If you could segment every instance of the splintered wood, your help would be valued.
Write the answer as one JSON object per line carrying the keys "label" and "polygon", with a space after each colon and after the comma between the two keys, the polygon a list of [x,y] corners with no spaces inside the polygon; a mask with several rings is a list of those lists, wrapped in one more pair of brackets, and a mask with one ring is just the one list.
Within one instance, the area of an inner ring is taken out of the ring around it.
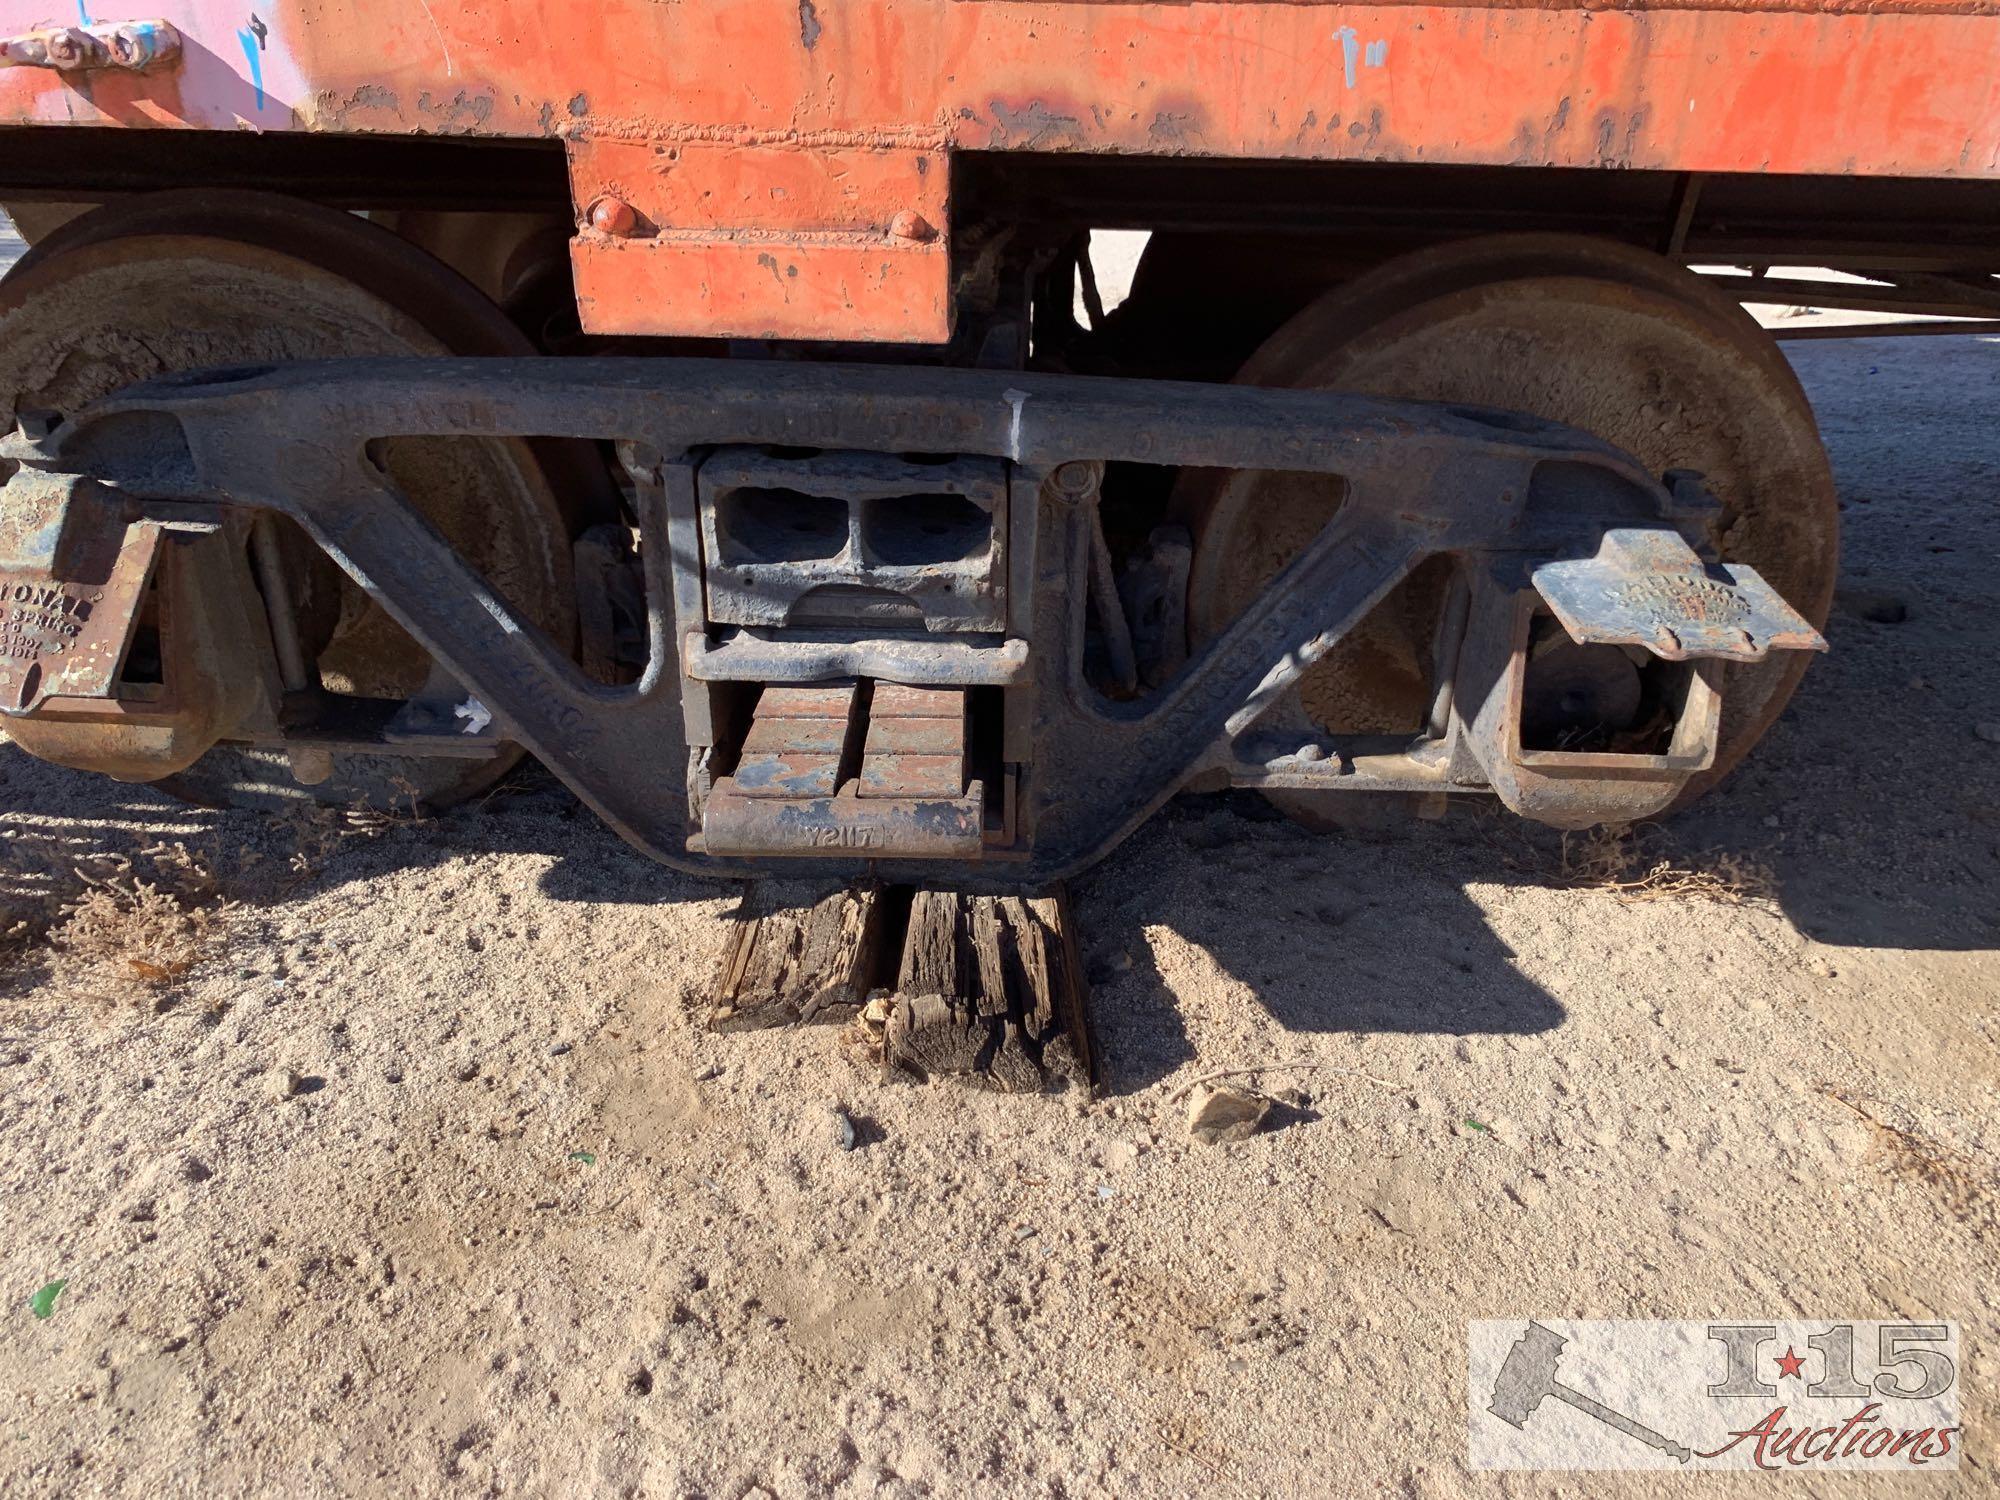
{"label": "splintered wood", "polygon": [[841,890],[812,905],[753,908],[748,898],[735,916],[723,958],[709,1025],[715,1031],[750,1030],[809,1021],[845,1021],[854,1017],[867,996],[881,934],[881,892],[875,888]]}
{"label": "splintered wood", "polygon": [[854,1020],[847,1038],[888,1077],[941,1078],[1006,1092],[1032,1092],[1090,1081],[1093,1069],[1085,1021],[1082,977],[1062,892],[1043,898],[968,896],[930,889],[912,892],[900,952],[884,945],[884,932],[895,928],[896,897],[872,888],[840,891],[812,905],[742,906],[724,949],[709,1025],[724,1032],[824,1020]]}
{"label": "splintered wood", "polygon": [[880,1018],[883,1068],[920,1078],[945,1077],[1007,1092],[1040,1091],[1059,1081],[1087,1084],[1092,1070],[1085,1021],[1081,972],[1070,937],[1065,901],[1060,894],[1045,898],[973,897],[926,889],[915,894],[896,988]]}

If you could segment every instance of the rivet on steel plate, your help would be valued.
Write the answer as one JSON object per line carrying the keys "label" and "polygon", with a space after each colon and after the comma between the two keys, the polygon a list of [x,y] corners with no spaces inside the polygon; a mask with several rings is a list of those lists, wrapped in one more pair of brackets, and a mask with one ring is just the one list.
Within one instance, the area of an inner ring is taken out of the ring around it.
{"label": "rivet on steel plate", "polygon": [[890,221],[888,231],[892,238],[921,243],[926,243],[936,238],[937,230],[924,217],[911,210],[905,209],[897,212]]}
{"label": "rivet on steel plate", "polygon": [[630,237],[637,233],[639,226],[639,215],[630,204],[613,195],[607,195],[595,201],[589,211],[590,226],[599,232],[616,237]]}
{"label": "rivet on steel plate", "polygon": [[1072,460],[1059,465],[1050,473],[1050,483],[1063,498],[1072,501],[1081,501],[1095,490],[1101,479],[1101,466],[1091,460]]}

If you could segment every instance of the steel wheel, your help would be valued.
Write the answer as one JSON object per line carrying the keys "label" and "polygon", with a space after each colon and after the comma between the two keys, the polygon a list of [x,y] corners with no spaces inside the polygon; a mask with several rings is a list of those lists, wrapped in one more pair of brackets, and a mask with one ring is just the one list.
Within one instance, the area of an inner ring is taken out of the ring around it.
{"label": "steel wheel", "polygon": [[[1804,394],[1780,350],[1746,313],[1691,273],[1644,252],[1586,238],[1494,236],[1400,258],[1324,296],[1280,329],[1242,369],[1241,383],[1342,389],[1370,395],[1491,405],[1570,423],[1629,450],[1655,473],[1677,467],[1701,470],[1725,507],[1715,538],[1725,558],[1751,563],[1814,624],[1824,623],[1836,576],[1837,514],[1831,472]],[[1339,483],[1279,472],[1189,476],[1176,499],[1198,537],[1189,599],[1190,629],[1198,641],[1219,632],[1339,507]],[[1445,572],[1435,565],[1418,572],[1303,682],[1287,709],[1297,724],[1345,732],[1415,731],[1429,703],[1428,654]],[[1782,711],[1806,664],[1805,653],[1776,653],[1765,662],[1731,669],[1716,767],[1689,785],[1682,806],[1728,773]],[[1277,794],[1273,801],[1310,822],[1325,811],[1325,798]]]}
{"label": "steel wheel", "polygon": [[[24,407],[69,412],[137,380],[201,366],[344,356],[532,353],[501,313],[453,273],[379,228],[335,211],[261,195],[173,193],[93,212],[40,242],[0,283],[0,421]],[[405,493],[476,568],[551,637],[567,646],[575,632],[567,526],[530,447],[517,441],[409,437],[385,444],[385,465]],[[180,796],[212,805],[270,805],[303,799],[377,805],[446,805],[487,787],[520,756],[513,746],[484,761],[386,755],[336,756],[333,776],[311,788],[294,781],[284,754],[224,744],[160,785]],[[330,693],[406,698],[424,684],[429,655],[300,533],[287,525],[282,545],[301,635]],[[32,752],[34,725],[23,721],[14,736]]]}

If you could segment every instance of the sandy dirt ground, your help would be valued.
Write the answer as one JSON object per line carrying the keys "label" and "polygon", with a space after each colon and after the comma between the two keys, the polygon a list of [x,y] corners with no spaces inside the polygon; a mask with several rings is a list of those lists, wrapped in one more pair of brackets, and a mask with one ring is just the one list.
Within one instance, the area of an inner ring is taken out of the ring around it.
{"label": "sandy dirt ground", "polygon": [[[1997,719],[2000,342],[1956,338],[1796,345],[1841,477],[1849,563],[1829,656],[1744,773],[1691,815],[1637,837],[1638,870],[1665,859],[1725,897],[1576,887],[1545,832],[1475,813],[1385,836],[1313,837],[1235,796],[1177,803],[1075,890],[1104,1074],[1100,1091],[1026,1100],[874,1081],[822,1030],[713,1037],[700,1022],[730,892],[665,872],[627,850],[546,776],[529,774],[452,817],[376,825],[210,813],[0,751],[0,1490],[10,1495],[1358,1496],[1994,1494],[2000,1017],[2000,748],[1974,729]],[[1490,1475],[1467,1469],[1467,1319],[1532,1317],[1953,1318],[1967,1336],[1965,1466],[1940,1476]],[[1284,1102],[1266,1131],[1230,1147],[1190,1142],[1176,1092],[1207,1071],[1247,1067]],[[66,1283],[40,1318],[31,1294]],[[860,1127],[845,1150],[834,1107]]]}

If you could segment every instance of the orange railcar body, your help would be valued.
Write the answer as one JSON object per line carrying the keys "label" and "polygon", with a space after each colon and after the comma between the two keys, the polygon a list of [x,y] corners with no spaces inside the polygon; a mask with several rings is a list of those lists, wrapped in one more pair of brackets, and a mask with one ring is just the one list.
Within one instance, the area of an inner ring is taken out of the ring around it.
{"label": "orange railcar body", "polygon": [[[81,0],[72,25],[165,20],[181,40],[174,56],[144,69],[0,69],[0,123],[559,138],[567,148],[577,226],[572,255],[584,325],[596,332],[937,342],[951,318],[952,152],[1011,151],[1974,178],[2000,177],[2000,17],[1990,3],[1704,0],[1668,5],[1290,3],[1286,0],[1069,0],[610,0],[567,6],[540,0],[285,0],[253,10],[241,0],[152,0],[101,15]],[[47,29],[53,0],[0,0],[0,36]]]}

